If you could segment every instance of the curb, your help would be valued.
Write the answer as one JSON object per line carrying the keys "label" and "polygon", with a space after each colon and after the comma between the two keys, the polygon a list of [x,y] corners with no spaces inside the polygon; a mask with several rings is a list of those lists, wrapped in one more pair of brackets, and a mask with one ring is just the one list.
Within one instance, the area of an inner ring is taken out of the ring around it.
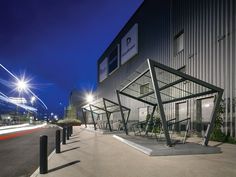
{"label": "curb", "polygon": [[[36,170],[30,177],[37,177],[39,174],[39,166]],[[54,149],[52,152],[48,157],[48,161],[52,158],[56,151]]]}
{"label": "curb", "polygon": [[137,150],[142,152],[147,155],[151,156],[152,154],[152,150],[143,146],[140,145],[132,142],[123,138],[120,137],[116,135],[113,135],[114,138],[122,142],[123,143],[124,143],[136,149]]}

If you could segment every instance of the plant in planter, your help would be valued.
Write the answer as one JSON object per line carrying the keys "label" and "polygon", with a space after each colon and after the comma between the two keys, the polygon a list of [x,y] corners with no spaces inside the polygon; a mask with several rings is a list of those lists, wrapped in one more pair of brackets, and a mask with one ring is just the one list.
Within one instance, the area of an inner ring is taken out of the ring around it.
{"label": "plant in planter", "polygon": [[57,123],[57,125],[62,127],[67,126],[80,126],[81,125],[81,121],[77,119],[66,118],[62,120],[59,120]]}

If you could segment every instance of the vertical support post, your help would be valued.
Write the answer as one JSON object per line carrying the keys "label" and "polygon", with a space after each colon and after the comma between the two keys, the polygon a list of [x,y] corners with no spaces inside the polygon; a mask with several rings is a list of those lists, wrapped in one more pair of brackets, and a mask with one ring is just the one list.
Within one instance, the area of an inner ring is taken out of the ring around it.
{"label": "vertical support post", "polygon": [[56,136],[55,141],[56,139],[55,143],[56,141],[55,145],[56,143],[56,147],[55,150],[56,148],[56,153],[60,153],[60,130],[56,130]]}
{"label": "vertical support post", "polygon": [[128,122],[130,114],[130,109],[128,109],[128,114],[127,115],[126,122]]}
{"label": "vertical support post", "polygon": [[166,140],[167,146],[171,146],[171,141],[167,125],[165,114],[163,106],[161,97],[158,84],[155,71],[155,66],[154,68],[153,62],[148,59],[148,64],[150,72],[152,82],[155,95],[156,99],[157,99],[160,112],[161,119],[164,132]]}
{"label": "vertical support post", "polygon": [[219,94],[216,97],[215,104],[214,102],[213,112],[211,114],[211,119],[210,123],[207,128],[207,130],[204,137],[203,141],[203,145],[207,146],[209,141],[210,136],[214,126],[216,117],[220,104],[221,100],[222,100],[223,90],[217,93]]}
{"label": "vertical support post", "polygon": [[63,127],[63,133],[62,140],[62,144],[64,144],[65,146],[66,142],[66,129],[67,128]]}
{"label": "vertical support post", "polygon": [[87,124],[85,112],[85,109],[82,108],[82,114],[84,121],[86,129],[87,128]]}
{"label": "vertical support post", "polygon": [[92,106],[90,105],[89,105],[92,118],[94,126],[94,130],[98,129],[96,127],[96,125],[93,112],[92,110]]}
{"label": "vertical support post", "polygon": [[111,113],[110,115],[109,112],[108,113],[107,108],[104,98],[103,99],[104,108],[105,110],[107,119],[110,132],[112,132],[112,130],[110,122],[110,117]]}
{"label": "vertical support post", "polygon": [[127,125],[126,119],[125,121],[123,109],[121,103],[119,92],[120,91],[116,90],[118,102],[120,109],[121,115],[123,122],[126,135],[128,135],[128,132],[126,124]]}
{"label": "vertical support post", "polygon": [[40,137],[40,174],[46,174],[48,171],[48,162],[47,155],[47,151],[48,137],[45,135],[41,136]]}
{"label": "vertical support post", "polygon": [[147,123],[146,128],[145,135],[149,134],[148,133],[149,126],[151,121],[153,120],[153,116],[155,112],[156,108],[157,105],[156,104],[153,108],[152,112],[150,116],[151,116]]}
{"label": "vertical support post", "polygon": [[190,117],[187,121],[186,129],[185,134],[183,140],[183,144],[187,143],[186,142],[187,136],[189,131],[190,125],[190,119],[191,121]]}

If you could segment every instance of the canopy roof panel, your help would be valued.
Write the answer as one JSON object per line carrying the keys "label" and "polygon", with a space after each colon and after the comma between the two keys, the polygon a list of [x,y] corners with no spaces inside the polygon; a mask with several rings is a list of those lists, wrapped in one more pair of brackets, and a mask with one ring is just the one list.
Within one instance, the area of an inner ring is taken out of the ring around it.
{"label": "canopy roof panel", "polygon": [[[162,102],[164,104],[190,98],[218,92],[221,89],[192,77],[179,71],[169,67],[163,65],[158,63],[154,67],[154,72],[161,96]],[[154,92],[152,79],[149,68],[142,72],[138,71],[139,75],[138,75],[132,80],[127,84],[122,88],[121,88],[120,92],[129,95],[134,98],[136,98],[141,101],[147,102],[151,104],[157,104],[157,100]]]}
{"label": "canopy roof panel", "polygon": [[[106,111],[110,113],[119,112],[120,112],[120,108],[119,104],[112,101],[108,99],[104,98],[99,98],[101,99],[98,99],[82,107],[82,109],[84,109],[88,111],[91,111],[96,114],[105,114],[106,112]],[[122,110],[124,111],[128,111],[130,109],[124,106],[122,106]]]}

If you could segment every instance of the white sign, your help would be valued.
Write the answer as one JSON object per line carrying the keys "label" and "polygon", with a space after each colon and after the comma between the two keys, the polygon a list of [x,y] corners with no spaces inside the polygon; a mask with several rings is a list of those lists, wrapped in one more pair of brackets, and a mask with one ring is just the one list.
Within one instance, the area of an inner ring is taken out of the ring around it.
{"label": "white sign", "polygon": [[138,24],[135,24],[126,35],[122,38],[121,43],[121,64],[123,64],[133,57],[135,55],[138,53]]}
{"label": "white sign", "polygon": [[106,57],[100,64],[99,67],[99,82],[101,82],[105,79],[107,78],[108,70],[108,62],[107,64],[108,60]]}

